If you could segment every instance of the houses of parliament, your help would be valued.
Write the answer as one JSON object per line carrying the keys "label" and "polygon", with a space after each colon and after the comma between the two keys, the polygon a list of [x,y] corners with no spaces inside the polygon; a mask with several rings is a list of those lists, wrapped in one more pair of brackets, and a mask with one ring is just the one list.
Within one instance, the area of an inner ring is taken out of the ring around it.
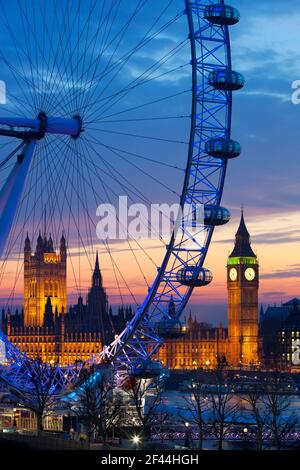
{"label": "houses of parliament", "polygon": [[[51,237],[39,234],[34,252],[27,235],[24,248],[24,310],[15,314],[2,311],[2,329],[12,343],[32,357],[38,356],[44,361],[64,365],[84,360],[101,351],[103,344],[108,344],[116,333],[120,332],[133,315],[131,308],[119,308],[118,315],[112,313],[104,286],[97,253],[90,287],[86,301],[80,296],[76,305],[67,309],[67,243],[63,234],[60,241],[59,249],[55,250]],[[228,317],[228,329],[221,325],[217,328],[201,323],[189,316],[186,335],[178,339],[168,339],[158,353],[158,358],[165,365],[172,369],[180,369],[213,368],[221,361],[233,367],[256,365],[259,363],[258,306],[259,268],[257,257],[251,246],[249,233],[242,213],[240,224],[236,234],[235,244],[227,263]]]}
{"label": "houses of parliament", "polygon": [[97,253],[89,291],[85,304],[82,296],[79,296],[77,304],[67,309],[67,247],[64,235],[60,239],[59,251],[54,249],[52,238],[39,234],[34,253],[32,253],[31,242],[27,234],[24,249],[24,309],[12,315],[9,311],[2,311],[2,329],[7,335],[9,340],[22,351],[27,353],[31,357],[39,357],[45,362],[67,365],[86,360],[102,350],[102,345],[110,343],[116,332],[122,330],[132,315],[131,307],[119,308],[118,315],[113,315],[104,287]]}

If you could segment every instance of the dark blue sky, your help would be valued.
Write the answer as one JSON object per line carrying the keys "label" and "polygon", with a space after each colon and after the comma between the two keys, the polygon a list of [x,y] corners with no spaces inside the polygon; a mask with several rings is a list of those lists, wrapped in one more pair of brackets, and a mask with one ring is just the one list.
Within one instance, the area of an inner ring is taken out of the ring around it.
{"label": "dark blue sky", "polygon": [[230,169],[225,199],[232,205],[240,205],[241,201],[253,212],[299,211],[300,195],[299,187],[300,163],[299,155],[300,151],[299,129],[300,107],[291,103],[291,85],[293,81],[300,78],[300,55],[299,36],[300,4],[299,0],[286,2],[279,0],[271,0],[247,1],[242,0],[235,2],[241,13],[241,21],[237,28],[232,28],[232,51],[234,67],[245,75],[247,81],[246,88],[235,99],[233,119],[233,134],[237,134],[243,146],[243,156]]}

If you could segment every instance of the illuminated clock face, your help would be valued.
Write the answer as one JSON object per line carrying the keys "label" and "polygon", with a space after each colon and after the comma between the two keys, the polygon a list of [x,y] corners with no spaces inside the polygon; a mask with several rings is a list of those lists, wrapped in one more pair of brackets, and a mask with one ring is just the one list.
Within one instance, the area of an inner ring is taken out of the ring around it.
{"label": "illuminated clock face", "polygon": [[245,271],[245,276],[246,280],[251,281],[255,279],[255,270],[252,268],[247,268]]}
{"label": "illuminated clock face", "polygon": [[231,280],[234,281],[237,279],[237,274],[238,276],[237,270],[235,268],[231,268],[229,274]]}

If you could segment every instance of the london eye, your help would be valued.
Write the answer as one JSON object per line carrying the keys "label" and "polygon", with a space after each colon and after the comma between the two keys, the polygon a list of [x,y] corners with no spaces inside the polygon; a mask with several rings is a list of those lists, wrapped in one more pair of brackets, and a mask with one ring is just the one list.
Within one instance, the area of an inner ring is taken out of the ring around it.
{"label": "london eye", "polygon": [[[33,240],[43,226],[57,244],[62,232],[67,238],[70,263],[68,274],[69,290],[80,296],[85,287],[84,275],[91,267],[97,249],[103,264],[109,298],[116,304],[133,304],[135,314],[120,334],[89,360],[89,364],[111,363],[121,373],[137,378],[157,378],[163,373],[163,366],[154,358],[166,338],[175,338],[185,334],[182,314],[194,290],[203,288],[211,282],[213,277],[205,262],[215,228],[230,221],[230,212],[221,203],[228,161],[239,156],[242,147],[231,135],[232,95],[244,86],[244,77],[232,68],[229,28],[239,22],[239,11],[220,0],[164,0],[158,4],[145,0],[99,2],[95,0],[81,1],[1,1],[1,70],[7,86],[7,103],[0,114],[0,253],[1,257],[0,288],[6,309],[15,304],[21,288],[22,252],[27,232]],[[124,194],[140,213],[139,226],[127,225],[116,215],[119,229],[125,236],[113,239],[95,234],[104,230],[96,210],[103,203],[109,213]],[[160,232],[140,206],[150,209],[162,201],[170,205],[177,203],[182,210],[179,222],[172,213],[162,215],[172,228],[170,236]],[[28,358],[2,335],[9,367],[3,365],[1,373],[10,381],[25,380],[19,369]],[[73,380],[72,366],[59,379]]]}

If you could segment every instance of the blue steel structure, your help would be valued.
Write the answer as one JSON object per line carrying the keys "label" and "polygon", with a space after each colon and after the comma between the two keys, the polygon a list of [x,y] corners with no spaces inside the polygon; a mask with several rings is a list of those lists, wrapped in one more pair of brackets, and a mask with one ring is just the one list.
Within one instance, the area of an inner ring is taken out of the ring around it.
{"label": "blue steel structure", "polygon": [[[215,227],[227,223],[231,217],[229,211],[220,205],[223,191],[228,159],[236,157],[241,153],[240,145],[231,139],[232,93],[244,85],[244,78],[232,69],[229,33],[228,28],[240,20],[237,10],[224,4],[223,0],[218,3],[208,0],[199,1],[185,0],[185,13],[188,26],[191,55],[192,99],[189,147],[184,180],[180,201],[182,212],[179,219],[174,222],[174,232],[167,247],[165,256],[144,301],[138,308],[134,317],[110,345],[104,347],[101,354],[91,358],[85,366],[111,363],[120,375],[147,379],[162,376],[164,371],[160,363],[153,359],[166,337],[180,337],[187,329],[180,323],[180,317],[194,289],[208,284],[212,279],[211,273],[203,267]],[[76,138],[81,136],[81,118],[66,119],[49,117],[42,115],[36,119],[0,118],[0,134],[22,139],[24,143],[23,158],[18,161],[0,195],[1,218],[0,231],[0,250],[2,254],[10,230],[18,201],[21,196],[36,141],[48,134],[62,134]],[[6,348],[7,362],[0,367],[3,380],[20,387],[26,386],[26,355],[22,354],[2,336],[1,340]],[[58,389],[75,380],[78,372],[71,368],[58,374]],[[170,311],[170,301],[174,307]]]}
{"label": "blue steel structure", "polygon": [[[220,207],[226,172],[228,158],[237,157],[241,150],[238,143],[232,144],[231,134],[232,92],[244,87],[244,80],[242,75],[232,71],[230,44],[228,26],[237,23],[239,17],[236,9],[224,5],[224,0],[217,4],[211,1],[194,1],[186,0],[185,3],[191,48],[192,88],[193,96],[192,103],[190,141],[185,180],[180,203],[183,208],[187,204],[193,207],[204,206],[204,213],[211,211],[211,217],[196,221],[196,230],[191,232],[190,214],[183,215],[179,224],[178,233],[173,235],[168,246],[167,253],[147,298],[128,327],[103,353],[108,359],[118,363],[119,368],[126,371],[126,365],[130,363],[129,372],[133,375],[134,364],[141,369],[141,361],[145,361],[149,370],[149,358],[157,352],[164,341],[158,334],[162,320],[168,324],[173,321],[175,338],[177,334],[179,319],[195,287],[207,285],[212,279],[209,271],[202,268],[206,257],[215,226],[229,222],[229,211]],[[212,140],[222,142],[223,151],[221,155],[212,154],[207,147]],[[168,308],[171,299],[175,304],[175,314],[170,315]],[[223,217],[220,223],[212,215],[219,212]],[[153,362],[153,377],[158,375],[157,365]],[[194,282],[183,282],[187,277],[192,278]],[[199,273],[202,273],[202,282],[199,282]],[[228,151],[233,145],[234,151]],[[205,278],[205,272],[209,273]]]}
{"label": "blue steel structure", "polygon": [[[32,372],[34,369],[35,360],[29,358],[26,354],[22,353],[19,349],[8,341],[7,337],[0,332],[1,357],[0,358],[0,379],[17,391],[30,394],[34,390],[35,384],[31,377]],[[62,369],[62,368],[57,365],[49,366],[49,371],[45,368],[43,368],[44,380],[46,384],[49,375],[50,368],[54,368],[53,379],[51,384],[53,388],[53,394],[58,394],[63,392],[77,380],[83,364],[78,364],[75,367],[71,365]],[[39,377],[39,381],[43,379],[42,377]]]}

